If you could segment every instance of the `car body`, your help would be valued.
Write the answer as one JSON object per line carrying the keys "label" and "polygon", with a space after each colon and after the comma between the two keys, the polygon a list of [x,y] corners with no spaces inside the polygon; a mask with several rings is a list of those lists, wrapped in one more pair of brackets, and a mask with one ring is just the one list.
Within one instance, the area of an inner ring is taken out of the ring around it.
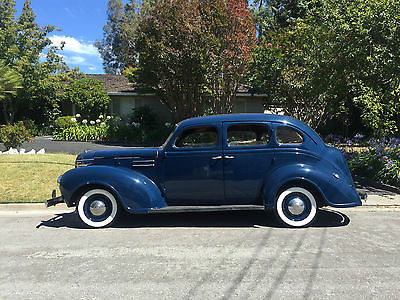
{"label": "car body", "polygon": [[171,208],[220,207],[257,207],[274,209],[279,219],[286,225],[296,227],[306,226],[312,223],[319,208],[324,206],[341,207],[351,207],[361,205],[360,198],[356,190],[347,164],[341,152],[336,148],[326,145],[312,129],[298,120],[285,116],[262,114],[229,114],[194,118],[182,121],[177,125],[175,130],[161,147],[153,148],[136,148],[94,151],[82,153],[76,158],[76,167],[59,177],[59,186],[62,196],[55,200],[50,200],[49,205],[62,201],[69,207],[75,206],[82,221],[92,227],[103,227],[111,224],[121,209],[131,213],[144,213]]}

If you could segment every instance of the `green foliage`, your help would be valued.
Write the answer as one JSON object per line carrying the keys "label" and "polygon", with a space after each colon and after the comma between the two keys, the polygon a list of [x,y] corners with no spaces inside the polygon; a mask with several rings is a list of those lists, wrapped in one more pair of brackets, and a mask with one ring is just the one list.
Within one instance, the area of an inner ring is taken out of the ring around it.
{"label": "green foliage", "polygon": [[304,18],[310,7],[313,1],[309,0],[256,0],[252,2],[252,12],[256,23],[258,28],[258,32],[260,37],[267,33],[268,31],[283,28],[296,22],[299,18]]}
{"label": "green foliage", "polygon": [[10,102],[11,97],[16,95],[19,88],[21,88],[21,78],[19,73],[12,69],[6,66],[4,62],[0,59],[0,102],[4,116],[4,119],[7,120],[8,119],[7,112],[7,107],[12,104]]}
{"label": "green foliage", "polygon": [[[287,112],[305,121],[315,127],[320,121],[333,116],[342,124],[350,123],[351,110],[356,106],[361,112],[361,117],[365,126],[373,130],[375,134],[385,135],[397,132],[399,128],[399,110],[400,62],[398,25],[400,21],[399,6],[396,0],[382,0],[370,1],[354,0],[345,2],[337,0],[311,1],[313,2],[303,19],[299,19],[293,24],[278,30],[267,32],[253,58],[253,67],[255,71],[251,83],[267,93],[271,92],[271,101],[285,107]],[[314,108],[307,112],[308,107]]]}
{"label": "green foliage", "polygon": [[136,52],[134,48],[133,38],[136,34],[140,21],[144,16],[148,16],[153,7],[158,0],[140,0],[142,1],[132,0],[128,1],[124,6],[121,0],[109,0],[108,3],[107,16],[108,20],[106,24],[103,28],[103,39],[96,41],[95,45],[98,49],[102,57],[105,73],[110,74],[115,74],[117,70],[121,71],[128,67],[135,65],[137,56]]}
{"label": "green foliage", "polygon": [[[39,26],[35,21],[35,16],[32,10],[30,0],[25,0],[22,12],[18,17],[15,17],[15,2],[12,0],[2,0],[0,4],[0,58],[8,68],[19,74],[21,79],[19,86],[21,86],[16,95],[10,95],[6,103],[4,101],[2,108],[5,122],[11,122],[15,119],[22,119],[29,118],[35,121],[37,124],[48,123],[55,118],[60,111],[58,105],[60,100],[57,96],[57,82],[52,77],[56,74],[67,70],[66,65],[62,62],[62,58],[56,54],[56,48],[50,47],[51,41],[46,36],[54,30],[54,26]],[[47,48],[47,53],[44,61],[40,63],[39,59]]]}
{"label": "green foliage", "polygon": [[15,148],[19,147],[23,142],[28,141],[31,136],[30,132],[25,128],[24,124],[21,121],[14,124],[1,125],[0,128],[0,141],[5,144],[4,145],[8,150],[10,147]]}
{"label": "green foliage", "polygon": [[335,146],[342,149],[347,160],[350,169],[353,175],[364,177],[383,183],[395,186],[400,187],[400,138],[390,138],[377,140],[371,139],[367,141],[358,141],[356,137],[350,140],[347,140],[345,144],[338,142],[334,143]]}
{"label": "green foliage", "polygon": [[54,123],[55,127],[54,129],[58,132],[73,126],[76,123],[72,120],[76,117],[72,116],[63,116],[57,118]]}
{"label": "green foliage", "polygon": [[76,124],[66,128],[59,133],[54,135],[55,140],[78,141],[84,141],[82,142],[91,141],[102,141],[107,140],[109,129],[109,125],[93,125],[93,126],[85,124]]}
{"label": "green foliage", "polygon": [[68,101],[76,105],[80,114],[87,118],[92,119],[96,119],[99,115],[103,115],[107,112],[110,103],[110,99],[107,92],[105,91],[103,82],[93,78],[79,78],[81,79],[72,80],[68,85],[64,87],[64,98]]}

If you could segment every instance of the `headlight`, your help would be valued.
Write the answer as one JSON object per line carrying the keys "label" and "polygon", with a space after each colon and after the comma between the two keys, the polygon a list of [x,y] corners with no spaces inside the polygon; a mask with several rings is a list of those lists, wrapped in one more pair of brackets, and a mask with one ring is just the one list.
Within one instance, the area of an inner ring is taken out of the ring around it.
{"label": "headlight", "polygon": [[60,183],[63,175],[60,175],[57,180],[58,188],[60,185]]}

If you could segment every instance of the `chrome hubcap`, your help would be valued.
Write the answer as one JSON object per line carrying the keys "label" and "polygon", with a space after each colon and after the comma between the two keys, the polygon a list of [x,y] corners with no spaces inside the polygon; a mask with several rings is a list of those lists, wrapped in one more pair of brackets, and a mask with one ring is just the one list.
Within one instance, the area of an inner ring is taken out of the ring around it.
{"label": "chrome hubcap", "polygon": [[291,199],[288,203],[288,208],[289,212],[293,215],[299,215],[303,213],[305,209],[305,205],[303,200],[298,197]]}
{"label": "chrome hubcap", "polygon": [[106,211],[106,205],[103,201],[99,200],[96,200],[91,203],[89,208],[92,215],[93,214],[95,216],[99,216],[103,215]]}

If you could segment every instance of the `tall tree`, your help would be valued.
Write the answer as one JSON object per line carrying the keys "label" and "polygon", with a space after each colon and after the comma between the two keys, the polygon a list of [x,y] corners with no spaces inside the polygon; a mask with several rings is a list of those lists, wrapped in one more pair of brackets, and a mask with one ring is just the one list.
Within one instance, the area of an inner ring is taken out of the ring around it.
{"label": "tall tree", "polygon": [[159,2],[151,12],[150,16],[145,18],[140,24],[135,44],[139,54],[138,59],[137,77],[138,81],[154,88],[162,100],[170,109],[174,116],[176,121],[202,113],[205,108],[210,107],[214,113],[229,113],[232,109],[232,101],[240,84],[246,73],[251,51],[255,42],[255,29],[247,2],[243,0],[218,1],[206,0],[173,0]]}
{"label": "tall tree", "polygon": [[108,20],[105,26],[103,27],[104,35],[103,39],[100,41],[96,41],[95,45],[99,50],[101,57],[102,55],[104,69],[107,74],[115,74],[116,71],[122,69],[124,64],[121,58],[121,50],[122,46],[121,35],[121,31],[122,23],[124,19],[124,15],[123,6],[122,0],[109,0],[108,3],[107,14]]}
{"label": "tall tree", "polygon": [[[8,116],[6,121],[12,122],[14,118],[30,118],[35,120],[40,123],[49,121],[53,111],[58,111],[57,104],[54,97],[50,97],[50,94],[54,95],[54,86],[49,78],[56,73],[67,69],[60,56],[57,55],[54,47],[51,47],[51,41],[46,36],[54,30],[54,26],[39,26],[35,21],[35,16],[31,7],[31,2],[26,0],[20,15],[15,21],[15,2],[11,0],[0,0],[0,13],[1,17],[0,22],[0,57],[9,69],[11,69],[16,73],[20,74],[22,88],[19,89],[16,96],[10,95],[8,101],[10,102],[2,113]],[[44,62],[39,61],[46,50]]]}
{"label": "tall tree", "polygon": [[15,6],[15,0],[0,0],[0,59],[4,60],[4,64],[11,64],[15,59],[17,52],[16,41],[17,33],[18,29],[14,19],[16,11]]}
{"label": "tall tree", "polygon": [[264,36],[269,30],[273,30],[286,27],[287,26],[294,23],[297,19],[305,17],[312,3],[312,0],[255,0],[252,4],[252,10],[253,16],[257,26],[258,30],[259,37]]}
{"label": "tall tree", "polygon": [[21,88],[21,79],[20,74],[5,65],[5,63],[0,59],[0,102],[2,105],[2,109],[3,115],[5,122],[9,123],[10,115],[6,112],[10,111],[9,107],[13,104],[10,97],[16,96],[18,89]]}
{"label": "tall tree", "polygon": [[211,35],[211,43],[207,61],[209,62],[207,67],[206,86],[211,98],[211,108],[214,113],[228,113],[232,112],[232,104],[237,92],[239,86],[247,74],[248,65],[250,60],[250,54],[255,47],[256,35],[256,29],[246,0],[220,0],[218,1],[200,1],[205,31]]}
{"label": "tall tree", "polygon": [[98,49],[102,57],[104,69],[107,74],[115,74],[118,70],[122,71],[124,68],[135,65],[137,57],[133,41],[136,36],[136,31],[141,19],[149,15],[151,10],[159,0],[131,0],[123,6],[122,0],[109,0],[108,5],[107,14],[108,20],[106,24],[103,28],[103,39],[96,41],[95,45]]}

